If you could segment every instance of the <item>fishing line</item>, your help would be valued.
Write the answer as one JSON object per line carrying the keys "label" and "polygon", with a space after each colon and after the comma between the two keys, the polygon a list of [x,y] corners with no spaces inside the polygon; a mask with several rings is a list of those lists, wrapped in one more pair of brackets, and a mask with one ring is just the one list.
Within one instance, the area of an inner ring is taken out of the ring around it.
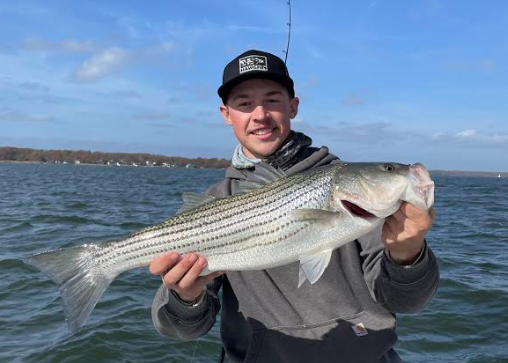
{"label": "fishing line", "polygon": [[197,339],[196,342],[193,353],[191,359],[190,363],[192,363],[194,359],[197,348],[199,341],[199,339]]}

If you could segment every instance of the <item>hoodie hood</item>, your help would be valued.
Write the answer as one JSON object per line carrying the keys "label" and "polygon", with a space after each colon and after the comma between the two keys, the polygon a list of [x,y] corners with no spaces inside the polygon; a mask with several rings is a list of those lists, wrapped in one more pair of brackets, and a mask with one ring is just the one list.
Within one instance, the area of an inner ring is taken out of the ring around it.
{"label": "hoodie hood", "polygon": [[[286,170],[284,170],[285,174],[291,175],[313,168],[329,164],[334,160],[339,160],[339,158],[329,152],[327,147],[324,146],[320,148],[309,147],[302,148],[298,154],[298,162]],[[252,168],[244,169],[238,169],[233,166],[228,167],[225,177],[234,180],[250,180],[250,177],[255,173],[259,173],[260,171],[255,169],[263,169],[261,168],[257,168],[254,164]]]}

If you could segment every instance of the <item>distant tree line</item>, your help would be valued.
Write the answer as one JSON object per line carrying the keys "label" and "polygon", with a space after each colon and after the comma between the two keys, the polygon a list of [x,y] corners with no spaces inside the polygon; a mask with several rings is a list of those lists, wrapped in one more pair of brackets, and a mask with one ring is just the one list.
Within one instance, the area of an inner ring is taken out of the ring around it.
{"label": "distant tree line", "polygon": [[81,150],[39,150],[27,148],[5,147],[0,147],[0,161],[32,162],[49,163],[71,163],[94,164],[111,164],[148,166],[162,166],[185,167],[208,168],[227,168],[230,164],[230,160],[213,158],[189,158],[149,154],[147,153],[118,153],[96,152]]}

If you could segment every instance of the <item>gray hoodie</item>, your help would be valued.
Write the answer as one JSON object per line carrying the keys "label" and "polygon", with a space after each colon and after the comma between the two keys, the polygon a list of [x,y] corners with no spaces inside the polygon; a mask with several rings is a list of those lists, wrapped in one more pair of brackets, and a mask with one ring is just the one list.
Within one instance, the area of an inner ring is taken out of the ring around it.
{"label": "gray hoodie", "polygon": [[[432,251],[426,245],[417,261],[412,266],[399,266],[390,261],[386,255],[380,237],[380,229],[334,251],[330,263],[320,279],[315,284],[305,283],[297,289],[299,262],[276,268],[259,271],[230,272],[208,284],[205,299],[195,307],[184,304],[172,291],[161,286],[153,301],[152,311],[153,323],[159,333],[170,338],[185,340],[194,340],[207,333],[214,323],[221,306],[217,293],[222,286],[221,339],[230,360],[234,362],[398,362],[402,361],[392,347],[397,342],[395,313],[421,312],[435,293],[439,279],[438,265]],[[339,160],[324,147],[319,148],[308,147],[298,153],[299,162],[285,172],[290,175]],[[224,197],[234,194],[242,183],[249,180],[253,174],[261,171],[254,169],[236,169],[230,166],[223,181],[211,187],[207,192],[217,197]]]}

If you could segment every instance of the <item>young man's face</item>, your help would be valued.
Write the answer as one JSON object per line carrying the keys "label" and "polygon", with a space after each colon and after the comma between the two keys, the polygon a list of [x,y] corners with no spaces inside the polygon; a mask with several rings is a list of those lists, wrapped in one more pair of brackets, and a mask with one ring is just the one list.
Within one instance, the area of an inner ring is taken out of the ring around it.
{"label": "young man's face", "polygon": [[265,158],[271,155],[281,147],[290,133],[290,120],[297,115],[299,102],[298,98],[290,99],[286,88],[274,81],[263,79],[251,79],[243,82],[233,88],[228,96],[227,105],[221,105],[220,109],[226,123],[232,126],[236,136],[243,147],[244,154],[250,158]]}

